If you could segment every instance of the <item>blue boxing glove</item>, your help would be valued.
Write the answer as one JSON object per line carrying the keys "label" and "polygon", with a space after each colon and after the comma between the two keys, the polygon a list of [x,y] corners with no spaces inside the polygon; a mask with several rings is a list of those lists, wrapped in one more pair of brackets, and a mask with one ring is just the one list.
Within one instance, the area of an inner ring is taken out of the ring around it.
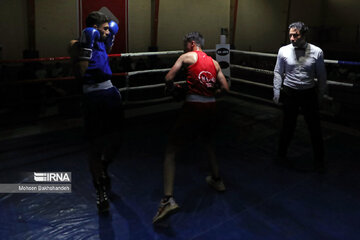
{"label": "blue boxing glove", "polygon": [[118,24],[114,21],[111,20],[109,23],[109,29],[110,33],[106,39],[105,41],[105,45],[107,50],[110,50],[114,43],[115,37],[115,36],[117,33],[119,29]]}
{"label": "blue boxing glove", "polygon": [[92,49],[94,46],[95,42],[99,41],[100,37],[100,33],[97,29],[90,27],[86,27],[82,32],[80,39],[80,50],[79,59],[82,60],[90,60],[92,55]]}
{"label": "blue boxing glove", "polygon": [[117,34],[119,29],[118,25],[115,21],[111,20],[109,23],[109,30],[111,34],[115,35]]}

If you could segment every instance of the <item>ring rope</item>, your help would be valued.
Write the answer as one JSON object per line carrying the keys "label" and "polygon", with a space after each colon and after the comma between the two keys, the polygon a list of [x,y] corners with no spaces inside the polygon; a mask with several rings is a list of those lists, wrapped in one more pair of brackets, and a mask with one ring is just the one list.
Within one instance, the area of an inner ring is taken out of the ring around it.
{"label": "ring rope", "polygon": [[[21,80],[17,81],[12,81],[0,82],[0,85],[4,85],[25,84],[30,84],[37,83],[55,81],[74,80],[76,79],[72,76],[68,76],[70,77],[47,78],[41,79]],[[165,68],[167,69],[157,69],[147,70],[119,73],[113,73],[113,76],[131,76],[140,74],[147,73],[166,72],[170,70],[170,68]],[[245,66],[231,64],[230,67],[234,68],[262,73],[269,75],[273,75],[273,71],[263,69],[259,69]],[[328,85],[333,85],[349,87],[353,87],[355,85],[352,83],[347,83],[329,80],[327,80]],[[130,89],[128,90],[137,89],[143,89],[162,86],[165,84],[161,84],[147,85],[143,86],[135,87],[122,88],[125,89]],[[252,82],[252,84],[262,86],[262,84],[259,84],[255,82]],[[231,77],[232,80],[239,81],[239,79]],[[241,79],[243,81],[247,81],[248,84],[252,81]],[[180,82],[178,83],[184,83],[184,81]],[[265,86],[269,86],[271,85],[267,85]]]}
{"label": "ring rope", "polygon": [[[148,52],[127,53],[113,54],[109,54],[107,55],[111,58],[118,57],[136,57],[143,56],[164,55],[172,55],[181,54],[185,52],[182,50],[175,50],[173,51],[168,51]],[[13,63],[18,63],[37,62],[45,62],[50,61],[48,62],[56,61],[60,61],[71,60],[71,57],[67,56],[62,56],[64,57],[53,57],[37,58],[25,59],[5,60],[0,60],[0,64]],[[205,50],[202,51],[210,53],[217,51],[214,49],[209,49]]]}
{"label": "ring rope", "polygon": [[274,73],[273,71],[269,70],[262,69],[250,67],[238,65],[232,64],[230,64],[230,67],[235,68],[251,71],[262,73],[269,75],[273,75]]}
{"label": "ring rope", "polygon": [[132,101],[125,101],[125,105],[138,105],[150,103],[157,103],[162,102],[169,101],[173,99],[172,97],[163,97],[161,98],[157,98],[148,100]]}
{"label": "ring rope", "polygon": [[243,79],[237,78],[233,78],[232,76],[231,81],[232,81],[245,83],[259,86],[267,88],[271,88],[272,90],[273,86],[271,85],[260,83],[255,82]]}
{"label": "ring rope", "polygon": [[273,57],[277,57],[277,54],[266,53],[260,52],[245,51],[232,49],[231,48],[230,52],[235,53],[245,54],[250,55],[258,56]]}
{"label": "ring rope", "polygon": [[[230,52],[244,54],[258,56],[273,57],[277,57],[277,54],[266,53],[260,52],[255,52],[247,51],[237,50],[231,49]],[[330,64],[350,65],[360,65],[360,62],[352,61],[335,60],[325,59],[324,62]]]}
{"label": "ring rope", "polygon": [[25,84],[29,84],[45,82],[56,81],[74,80],[75,80],[75,77],[73,76],[69,76],[67,77],[62,77],[52,78],[34,79],[25,80],[9,81],[0,82],[0,85],[8,85]]}
{"label": "ring rope", "polygon": [[[116,57],[134,57],[143,56],[164,55],[181,54],[185,52],[182,50],[175,50],[173,51],[167,51],[149,52],[127,53],[113,54],[111,54],[107,55],[111,58]],[[37,58],[27,59],[5,60],[0,60],[0,64],[9,63],[23,63],[30,62],[61,61],[68,60],[72,59],[68,56],[64,56],[66,57],[59,57]],[[237,53],[258,56],[273,57],[277,57],[277,54],[258,52],[247,51],[231,49],[230,52],[233,53]],[[331,64],[352,65],[360,65],[360,62],[352,61],[335,60],[325,59],[324,62],[327,63]],[[216,52],[216,50],[214,49],[206,49],[208,50],[204,50],[204,52],[211,53]]]}
{"label": "ring rope", "polygon": [[[275,73],[272,71],[263,69],[259,69],[245,66],[231,64],[230,66],[234,68],[242,69],[244,70],[253,71],[261,73],[264,73],[269,75],[273,75]],[[339,81],[326,80],[328,81],[326,82],[330,85],[344,86],[348,87],[352,87],[355,85],[352,83],[337,82]],[[317,81],[317,79],[314,80]],[[231,79],[233,79],[232,77]]]}
{"label": "ring rope", "polygon": [[[164,87],[165,85],[165,83],[159,83],[161,84],[156,84],[146,85],[140,86],[128,87],[120,88],[119,91],[130,90],[147,89],[159,87]],[[179,83],[181,84],[187,82],[185,81],[178,81],[174,83]]]}
{"label": "ring rope", "polygon": [[128,72],[128,74],[126,75],[131,76],[140,74],[149,73],[165,72],[167,72],[171,69],[170,68],[167,68],[163,69],[156,69],[146,70],[136,71]]}

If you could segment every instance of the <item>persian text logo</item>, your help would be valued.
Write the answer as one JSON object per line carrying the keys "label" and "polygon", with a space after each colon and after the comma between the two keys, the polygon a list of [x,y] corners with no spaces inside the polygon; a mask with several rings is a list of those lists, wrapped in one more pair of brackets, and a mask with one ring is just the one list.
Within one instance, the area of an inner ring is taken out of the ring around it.
{"label": "persian text logo", "polygon": [[71,174],[67,172],[44,172],[40,173],[38,172],[34,172],[34,181],[39,182],[71,182]]}

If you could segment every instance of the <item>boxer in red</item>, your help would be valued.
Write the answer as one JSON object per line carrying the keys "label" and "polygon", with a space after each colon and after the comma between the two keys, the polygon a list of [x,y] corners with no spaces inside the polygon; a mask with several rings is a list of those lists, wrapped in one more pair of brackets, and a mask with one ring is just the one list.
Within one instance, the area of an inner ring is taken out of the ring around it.
{"label": "boxer in red", "polygon": [[[175,170],[175,155],[181,147],[195,138],[200,138],[202,143],[209,155],[209,161],[212,173],[211,175],[206,177],[207,183],[216,190],[221,192],[225,190],[225,186],[219,175],[219,170],[215,154],[212,145],[212,138],[216,125],[216,104],[215,95],[225,91],[229,91],[229,87],[218,63],[201,50],[204,44],[204,39],[200,33],[196,32],[191,32],[184,37],[184,49],[185,53],[180,56],[165,77],[166,89],[167,93],[178,96],[179,89],[173,82],[174,78],[181,68],[187,69],[187,87],[185,101],[180,115],[170,136],[165,155],[164,168],[164,196],[161,201],[158,211],[153,219],[154,224],[160,221],[180,208],[175,201],[173,195],[173,190]],[[215,87],[220,85],[220,88]]]}

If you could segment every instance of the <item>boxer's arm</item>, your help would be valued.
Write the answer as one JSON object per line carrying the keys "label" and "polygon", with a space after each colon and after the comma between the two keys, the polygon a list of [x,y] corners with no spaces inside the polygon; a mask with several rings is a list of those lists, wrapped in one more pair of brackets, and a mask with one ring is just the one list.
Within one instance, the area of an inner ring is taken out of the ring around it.
{"label": "boxer's arm", "polygon": [[186,67],[196,63],[197,59],[197,54],[194,52],[189,52],[181,55],[177,60],[173,66],[170,70],[165,77],[165,81],[169,81],[174,79],[176,75],[182,67]]}
{"label": "boxer's arm", "polygon": [[184,54],[180,56],[170,70],[167,74],[166,73],[165,80],[166,82],[173,81],[174,78],[181,68],[183,64]]}
{"label": "boxer's arm", "polygon": [[84,76],[89,64],[89,62],[87,61],[79,61],[77,64],[78,71],[78,75],[81,79]]}
{"label": "boxer's arm", "polygon": [[213,60],[217,73],[217,81],[219,82],[220,86],[220,92],[217,91],[217,94],[226,91],[224,92],[229,92],[229,86],[227,81],[223,73],[222,72],[221,68],[217,61]]}
{"label": "boxer's arm", "polygon": [[115,36],[118,32],[119,28],[117,23],[114,21],[110,21],[109,24],[109,29],[110,33],[106,40],[105,39],[105,44],[107,52],[108,53],[110,53],[115,40]]}
{"label": "boxer's arm", "polygon": [[97,29],[90,27],[88,27],[83,30],[79,41],[75,40],[71,40],[70,43],[70,52],[73,62],[73,69],[75,77],[80,78],[82,78],[85,74],[86,69],[88,68],[89,62],[92,56],[92,47],[93,49],[95,43],[100,39],[100,33]]}
{"label": "boxer's arm", "polygon": [[77,40],[71,40],[69,44],[69,49],[68,49],[73,65],[73,71],[76,78],[80,78],[80,79],[84,76],[85,72],[88,67],[89,61],[87,60],[83,60],[80,58],[79,57],[80,53],[81,49],[80,51],[79,41]]}
{"label": "boxer's arm", "polygon": [[175,91],[174,81],[173,81],[176,75],[179,71],[181,68],[183,64],[183,55],[181,55],[177,60],[165,77],[165,95],[173,95]]}

